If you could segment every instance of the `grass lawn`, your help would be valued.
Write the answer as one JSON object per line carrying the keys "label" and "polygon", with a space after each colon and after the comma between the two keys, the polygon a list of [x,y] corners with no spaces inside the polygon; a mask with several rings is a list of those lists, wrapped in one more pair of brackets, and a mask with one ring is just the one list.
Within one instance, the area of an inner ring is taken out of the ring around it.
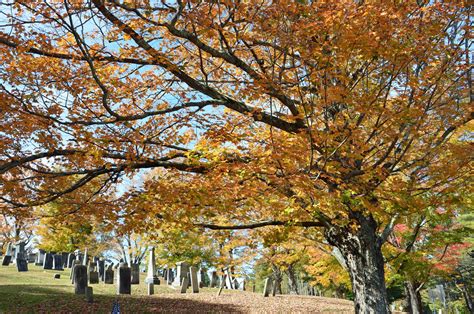
{"label": "grass lawn", "polygon": [[[18,272],[15,265],[5,266],[0,266],[0,313],[110,313],[115,301],[119,302],[121,313],[267,313],[353,313],[353,305],[351,301],[329,298],[302,296],[279,296],[267,298],[255,293],[229,290],[224,290],[220,297],[216,295],[216,289],[204,288],[197,294],[188,293],[182,294],[166,285],[155,285],[155,295],[148,297],[144,281],[147,273],[141,273],[140,285],[132,285],[132,295],[116,295],[116,285],[103,283],[90,285],[93,289],[94,300],[92,304],[87,303],[84,296],[74,294],[74,288],[69,278],[70,270],[59,271],[45,270],[29,263],[29,272]],[[54,279],[54,273],[61,273],[61,279]]]}

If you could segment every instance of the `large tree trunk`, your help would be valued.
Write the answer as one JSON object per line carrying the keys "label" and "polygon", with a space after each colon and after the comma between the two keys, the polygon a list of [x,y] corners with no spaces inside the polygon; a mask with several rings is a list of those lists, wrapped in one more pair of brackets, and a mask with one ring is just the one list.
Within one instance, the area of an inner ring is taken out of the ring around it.
{"label": "large tree trunk", "polygon": [[421,296],[418,289],[419,285],[414,282],[410,280],[406,280],[408,281],[405,281],[405,286],[407,295],[407,299],[409,307],[410,313],[413,314],[422,314],[423,312],[422,304],[421,300]]}
{"label": "large tree trunk", "polygon": [[369,216],[368,217],[359,212],[352,212],[350,217],[353,222],[357,224],[358,229],[346,227],[333,227],[326,229],[325,235],[328,242],[338,248],[344,257],[350,275],[354,297],[355,309],[356,313],[375,313],[377,314],[390,313],[384,277],[384,264],[380,241],[377,235],[377,225],[373,217]]}
{"label": "large tree trunk", "polygon": [[288,279],[289,293],[298,295],[299,293],[298,289],[297,280],[294,269],[292,265],[290,265],[285,272],[287,273]]}

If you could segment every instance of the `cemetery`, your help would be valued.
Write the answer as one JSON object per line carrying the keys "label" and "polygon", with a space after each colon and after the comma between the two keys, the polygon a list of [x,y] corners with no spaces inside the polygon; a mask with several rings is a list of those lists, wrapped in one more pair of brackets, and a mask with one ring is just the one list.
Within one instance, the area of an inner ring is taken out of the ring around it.
{"label": "cemetery", "polygon": [[[118,265],[110,264],[100,268],[101,260],[90,262],[87,268],[84,264],[84,260],[68,265],[67,261],[60,264],[65,268],[51,267],[43,260],[42,266],[39,251],[34,262],[30,263],[28,270],[23,273],[13,264],[5,265],[0,269],[0,312],[32,312],[36,313],[57,312],[109,312],[117,305],[124,313],[183,312],[196,313],[221,312],[244,313],[282,311],[310,312],[319,311],[345,313],[352,313],[352,301],[317,296],[275,295],[270,299],[264,298],[272,295],[271,288],[266,285],[264,293],[257,293],[247,289],[232,287],[229,280],[216,279],[216,270],[205,275],[183,261],[174,268],[156,269],[154,262],[154,251],[151,247],[147,271],[138,273],[135,280],[132,280],[131,268],[122,263]],[[17,263],[22,260],[17,253]],[[97,269],[103,269],[101,274]]]}
{"label": "cemetery", "polygon": [[407,0],[1,0],[0,9],[0,313],[247,313],[474,314],[474,79],[473,1]]}

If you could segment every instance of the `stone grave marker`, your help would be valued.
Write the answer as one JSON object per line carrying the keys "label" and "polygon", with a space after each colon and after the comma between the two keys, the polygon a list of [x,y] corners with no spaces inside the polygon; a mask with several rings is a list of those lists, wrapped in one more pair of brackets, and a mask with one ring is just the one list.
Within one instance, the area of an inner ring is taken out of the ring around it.
{"label": "stone grave marker", "polygon": [[117,293],[120,294],[131,294],[131,268],[128,267],[126,263],[121,263],[117,270]]}
{"label": "stone grave marker", "polygon": [[155,262],[155,251],[154,253],[155,248],[151,247],[150,249],[149,247],[149,258],[148,263],[147,276],[145,280],[145,283],[151,283],[159,285],[161,283],[157,275],[156,277]]}
{"label": "stone grave marker", "polygon": [[44,250],[40,249],[39,249],[37,254],[36,259],[35,265],[38,266],[43,266],[44,262],[44,258],[46,253]]}
{"label": "stone grave marker", "polygon": [[199,293],[199,285],[197,273],[196,267],[192,266],[190,268],[190,277],[192,289],[193,294],[194,293]]}
{"label": "stone grave marker", "polygon": [[112,265],[111,263],[105,271],[104,276],[104,283],[107,284],[113,284],[114,282],[114,276],[113,263]]}
{"label": "stone grave marker", "polygon": [[131,284],[139,284],[140,280],[139,279],[140,277],[139,264],[133,263],[131,265]]}
{"label": "stone grave marker", "polygon": [[175,277],[173,282],[173,286],[180,286],[182,282],[183,278],[187,277],[187,276],[189,272],[189,266],[185,261],[176,263],[177,269],[176,277]]}
{"label": "stone grave marker", "polygon": [[272,279],[270,278],[266,278],[264,286],[263,296],[266,297],[268,297],[272,288]]}
{"label": "stone grave marker", "polygon": [[180,292],[182,293],[186,293],[187,288],[189,284],[189,280],[187,276],[185,276],[182,281],[180,288]]}
{"label": "stone grave marker", "polygon": [[28,264],[26,259],[22,258],[18,258],[16,261],[17,268],[18,272],[23,272],[28,271]]}
{"label": "stone grave marker", "polygon": [[218,286],[218,278],[217,271],[212,271],[210,277],[210,287],[213,288],[217,286]]}
{"label": "stone grave marker", "polygon": [[86,301],[89,303],[93,303],[93,288],[91,287],[86,287],[85,296],[86,294]]}
{"label": "stone grave marker", "polygon": [[14,259],[15,263],[18,259],[26,259],[26,253],[25,248],[26,244],[24,241],[20,241],[16,243],[15,248],[15,252]]}
{"label": "stone grave marker", "polygon": [[82,262],[82,265],[85,265],[87,267],[89,259],[88,253],[88,249],[86,247],[84,254]]}
{"label": "stone grave marker", "polygon": [[53,267],[51,267],[55,270],[64,270],[63,268],[63,264],[62,255],[60,254],[54,254],[53,257]]}
{"label": "stone grave marker", "polygon": [[68,268],[72,268],[74,260],[76,259],[76,255],[75,257],[74,253],[69,253],[67,256],[66,267]]}
{"label": "stone grave marker", "polygon": [[43,268],[44,269],[52,269],[53,267],[53,255],[50,253],[46,253],[44,257]]}
{"label": "stone grave marker", "polygon": [[80,265],[81,264],[80,261],[76,260],[73,260],[73,263],[71,269],[70,275],[71,283],[75,284],[74,283],[74,269],[76,265]]}
{"label": "stone grave marker", "polygon": [[33,253],[29,253],[28,256],[28,260],[27,258],[28,263],[35,263],[36,259],[36,255],[38,254]]}
{"label": "stone grave marker", "polygon": [[89,283],[92,284],[98,284],[99,282],[99,273],[96,271],[89,271]]}
{"label": "stone grave marker", "polygon": [[80,264],[74,266],[74,276],[75,294],[85,294],[88,281],[87,274],[87,267],[84,265],[78,265]]}
{"label": "stone grave marker", "polygon": [[3,257],[2,266],[7,266],[11,263],[12,259],[12,256],[10,255],[6,255]]}

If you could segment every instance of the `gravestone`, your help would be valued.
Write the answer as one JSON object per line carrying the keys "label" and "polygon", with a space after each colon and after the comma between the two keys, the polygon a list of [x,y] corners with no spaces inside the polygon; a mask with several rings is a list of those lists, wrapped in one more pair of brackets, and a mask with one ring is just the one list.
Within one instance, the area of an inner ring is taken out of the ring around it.
{"label": "gravestone", "polygon": [[133,263],[131,265],[131,284],[139,284],[139,279],[140,275],[139,268],[139,264]]}
{"label": "gravestone", "polygon": [[210,287],[213,288],[217,286],[218,284],[218,278],[217,271],[213,271],[211,272],[210,281]]}
{"label": "gravestone", "polygon": [[39,249],[37,254],[36,259],[35,265],[38,266],[43,266],[44,262],[44,258],[46,253],[44,250],[40,249]]}
{"label": "gravestone", "polygon": [[198,280],[196,267],[192,266],[190,268],[190,279],[192,288],[192,292],[195,293],[199,293],[199,284]]}
{"label": "gravestone", "polygon": [[12,257],[11,255],[6,255],[3,257],[2,266],[7,266],[11,263]]}
{"label": "gravestone", "polygon": [[80,264],[74,266],[74,276],[75,294],[85,294],[88,281],[87,274],[87,267],[84,265],[78,265]]}
{"label": "gravestone", "polygon": [[131,294],[131,268],[128,267],[126,263],[121,263],[117,270],[117,293],[120,294]]}
{"label": "gravestone", "polygon": [[159,285],[160,284],[160,280],[159,279],[156,275],[155,266],[155,256],[154,247],[150,247],[152,248],[149,248],[149,258],[148,263],[147,276],[145,280],[145,283],[151,284],[150,283]]}
{"label": "gravestone", "polygon": [[74,284],[74,269],[76,265],[80,265],[81,263],[81,262],[77,260],[73,260],[73,263],[71,269],[70,275],[71,283]]}
{"label": "gravestone", "polygon": [[56,255],[53,255],[53,269],[56,270],[64,270],[63,268],[63,264],[62,255],[58,254],[54,254]]}
{"label": "gravestone", "polygon": [[67,261],[69,253],[62,252],[61,254],[63,266],[63,268],[68,268],[68,261]]}
{"label": "gravestone", "polygon": [[22,258],[18,258],[16,262],[17,268],[17,269],[19,272],[23,272],[28,271],[28,264],[26,259]]}
{"label": "gravestone", "polygon": [[73,253],[69,253],[67,256],[67,260],[66,265],[67,268],[72,268],[74,260],[76,259],[76,257]]}
{"label": "gravestone", "polygon": [[198,270],[197,274],[198,278],[199,286],[201,288],[208,286],[208,282],[209,283],[206,271],[202,267]]}
{"label": "gravestone", "polygon": [[187,276],[183,278],[182,282],[180,288],[181,286],[180,292],[182,293],[186,293],[187,288],[189,284],[189,280]]}
{"label": "gravestone", "polygon": [[177,270],[176,277],[175,277],[173,282],[173,286],[180,286],[182,283],[183,278],[187,277],[187,276],[189,272],[189,265],[185,262],[178,262],[177,264],[176,262]]}
{"label": "gravestone", "polygon": [[92,284],[98,284],[99,282],[99,273],[96,271],[89,271],[89,283]]}
{"label": "gravestone", "polygon": [[25,249],[26,243],[23,241],[19,241],[15,243],[15,248],[13,260],[16,263],[18,259],[22,259],[26,260],[26,258],[27,258]]}
{"label": "gravestone", "polygon": [[226,280],[225,282],[227,289],[234,289],[233,282],[233,277],[231,271],[229,267],[227,267],[223,269],[223,270],[226,275]]}
{"label": "gravestone", "polygon": [[54,279],[60,279],[60,275],[61,274],[58,273],[54,274]]}
{"label": "gravestone", "polygon": [[266,297],[268,297],[272,288],[272,279],[270,278],[266,278],[264,286],[263,296]]}
{"label": "gravestone", "polygon": [[88,256],[88,250],[86,247],[84,254],[82,262],[82,266],[83,265],[87,266],[88,264],[89,257]]}
{"label": "gravestone", "polygon": [[104,283],[107,284],[113,284],[114,282],[114,273],[113,268],[111,263],[105,271],[104,276]]}
{"label": "gravestone", "polygon": [[44,257],[43,269],[52,269],[53,267],[53,261],[54,259],[52,254],[50,253],[46,253]]}
{"label": "gravestone", "polygon": [[86,292],[85,290],[86,297],[86,301],[89,303],[93,303],[93,288],[91,287],[86,287]]}
{"label": "gravestone", "polygon": [[12,243],[10,242],[8,242],[6,249],[5,255],[9,255],[11,256],[13,252],[12,251]]}
{"label": "gravestone", "polygon": [[149,295],[153,295],[154,293],[154,285],[151,281],[151,283],[147,283],[147,294]]}
{"label": "gravestone", "polygon": [[100,281],[104,281],[105,265],[105,261],[103,259],[99,259],[99,261],[97,263]]}
{"label": "gravestone", "polygon": [[167,270],[167,276],[166,278],[168,285],[172,285],[172,284],[174,280],[174,274],[173,269],[169,268]]}
{"label": "gravestone", "polygon": [[36,255],[38,254],[33,253],[29,253],[28,256],[28,260],[27,258],[28,263],[35,263],[36,259]]}

